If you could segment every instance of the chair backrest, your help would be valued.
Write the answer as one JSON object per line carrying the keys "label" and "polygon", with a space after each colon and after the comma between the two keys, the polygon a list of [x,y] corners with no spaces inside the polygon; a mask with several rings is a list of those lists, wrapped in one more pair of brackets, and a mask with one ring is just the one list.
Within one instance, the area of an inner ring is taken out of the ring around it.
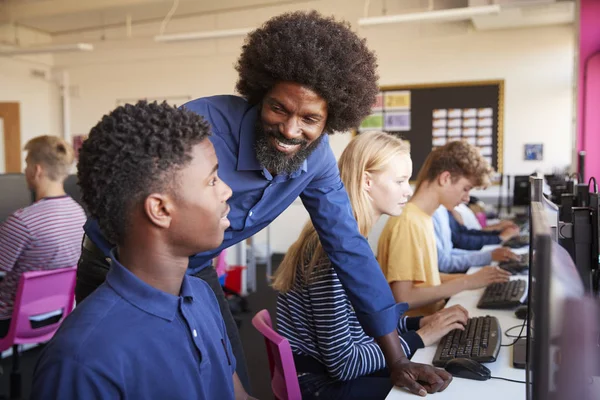
{"label": "chair backrest", "polygon": [[227,272],[226,251],[224,248],[218,256],[216,262],[215,269],[219,277],[223,275]]}
{"label": "chair backrest", "polygon": [[267,349],[271,378],[271,386],[275,397],[279,400],[301,400],[301,394],[292,352],[289,341],[280,335],[273,329],[271,319],[269,312],[265,309],[258,312],[252,319],[252,323],[257,330],[264,336]]}
{"label": "chair backrest", "polygon": [[[12,318],[8,334],[0,342],[0,351],[13,345],[44,342],[52,338],[64,318],[72,311],[74,303],[74,292],[76,273],[76,267],[69,267],[56,269],[26,272],[22,274],[19,282],[14,304]],[[49,316],[58,314],[57,311],[62,312],[62,317],[52,324],[37,328],[32,325],[32,321],[43,319],[45,315]]]}

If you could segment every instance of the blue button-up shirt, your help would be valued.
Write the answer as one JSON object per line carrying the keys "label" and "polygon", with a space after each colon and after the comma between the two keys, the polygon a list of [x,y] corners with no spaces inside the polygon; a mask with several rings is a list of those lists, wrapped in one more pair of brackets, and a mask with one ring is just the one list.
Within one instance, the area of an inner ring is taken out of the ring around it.
{"label": "blue button-up shirt", "polygon": [[149,286],[113,259],[111,268],[104,283],[68,316],[55,336],[42,352],[34,373],[31,399],[234,399],[233,377],[235,362],[215,295],[204,281],[186,276],[183,281],[180,296],[174,296]]}
{"label": "blue button-up shirt", "polygon": [[471,267],[483,266],[488,265],[492,262],[491,252],[487,251],[471,251],[454,248],[452,241],[452,234],[450,226],[448,210],[444,206],[440,206],[435,212],[433,216],[433,221],[436,238],[436,242],[438,257],[438,265],[440,272],[449,273],[464,273]]}
{"label": "blue button-up shirt", "polygon": [[[360,322],[368,335],[376,337],[395,331],[403,307],[396,306],[390,289],[365,238],[360,233],[352,211],[348,196],[341,180],[335,157],[330,147],[327,135],[297,171],[289,175],[272,176],[257,160],[255,150],[255,128],[260,109],[256,106],[251,106],[242,98],[234,96],[215,96],[190,101],[185,107],[203,116],[211,124],[213,133],[210,139],[214,146],[219,162],[219,176],[232,188],[233,194],[229,202],[231,209],[228,217],[232,225],[226,230],[222,245],[214,250],[198,254],[190,258],[189,272],[194,273],[210,264],[211,260],[221,251],[253,235],[263,229],[285,210],[298,196],[302,200],[320,237],[321,242],[350,298]],[[86,233],[95,244],[106,253],[112,247],[102,236],[95,220],[88,220],[85,227]]]}

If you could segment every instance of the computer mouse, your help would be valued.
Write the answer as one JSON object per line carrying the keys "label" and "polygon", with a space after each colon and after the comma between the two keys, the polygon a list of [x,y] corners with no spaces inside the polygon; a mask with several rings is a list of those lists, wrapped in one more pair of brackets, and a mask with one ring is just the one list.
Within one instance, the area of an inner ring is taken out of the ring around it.
{"label": "computer mouse", "polygon": [[491,373],[489,369],[480,363],[474,360],[465,358],[456,358],[448,361],[445,366],[445,370],[455,377],[483,381],[490,379]]}
{"label": "computer mouse", "polygon": [[523,320],[527,318],[528,308],[528,306],[526,305],[521,305],[515,310],[515,314],[516,318]]}

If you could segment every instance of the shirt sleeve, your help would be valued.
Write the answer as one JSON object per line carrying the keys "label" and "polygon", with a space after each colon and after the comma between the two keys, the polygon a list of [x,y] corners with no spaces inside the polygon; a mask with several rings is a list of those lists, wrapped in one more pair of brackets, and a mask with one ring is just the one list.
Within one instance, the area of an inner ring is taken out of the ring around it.
{"label": "shirt sleeve", "polygon": [[480,250],[484,245],[499,244],[501,241],[498,235],[494,232],[481,231],[469,229],[459,224],[451,213],[448,210],[449,221],[452,237],[452,243],[457,248],[468,250]]}
{"label": "shirt sleeve", "polygon": [[415,283],[421,283],[426,281],[425,248],[421,245],[424,241],[419,228],[415,226],[409,221],[396,219],[387,221],[389,225],[384,229],[389,229],[387,258],[379,261],[386,264],[386,278],[389,283],[400,281],[411,281]]}
{"label": "shirt sleeve", "polygon": [[453,247],[450,228],[448,219],[447,212],[438,210],[434,213],[433,220],[436,239],[436,244],[438,255],[438,265],[440,272],[449,273],[463,273],[473,266],[480,266],[489,264],[491,261],[491,253],[487,252],[469,251],[462,251]]}
{"label": "shirt sleeve", "polygon": [[360,234],[346,191],[340,177],[338,168],[331,148],[327,144],[327,150],[322,164],[314,167],[323,169],[323,173],[315,178],[300,195],[301,200],[309,213],[322,245],[330,260],[355,310],[357,317],[366,333],[373,337],[380,337],[395,331],[400,317],[406,307],[395,303],[391,290],[384,277],[365,237]]}
{"label": "shirt sleeve", "polygon": [[122,392],[114,383],[101,374],[96,372],[88,367],[70,358],[63,358],[59,360],[49,361],[44,361],[35,368],[31,394],[31,400],[87,399],[117,399],[122,398]]}
{"label": "shirt sleeve", "polygon": [[25,223],[19,218],[13,214],[2,224],[0,226],[0,270],[8,272],[8,271],[12,270],[22,253],[32,242],[31,234]]}

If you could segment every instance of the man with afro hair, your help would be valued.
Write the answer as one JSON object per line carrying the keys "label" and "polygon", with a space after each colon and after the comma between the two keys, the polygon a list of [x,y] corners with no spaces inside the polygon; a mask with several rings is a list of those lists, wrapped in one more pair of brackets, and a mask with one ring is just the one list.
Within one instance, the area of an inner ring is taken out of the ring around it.
{"label": "man with afro hair", "polygon": [[[248,35],[236,66],[239,76],[236,87],[241,97],[225,95],[196,99],[183,106],[202,116],[210,123],[213,133],[211,137],[219,162],[219,175],[232,188],[233,194],[229,201],[231,226],[225,231],[223,242],[214,249],[190,257],[188,273],[209,283],[217,295],[237,364],[237,372],[245,388],[249,391],[247,372],[239,335],[213,268],[209,268],[212,259],[221,251],[261,231],[300,197],[318,233],[322,244],[347,292],[364,330],[378,341],[385,355],[393,382],[421,395],[445,389],[451,380],[450,374],[432,367],[409,362],[402,350],[396,328],[404,306],[397,306],[366,239],[359,232],[348,197],[341,180],[335,157],[329,145],[329,134],[348,131],[358,126],[369,113],[378,91],[375,55],[347,24],[312,11],[287,13],[272,18]],[[105,259],[112,245],[93,218],[86,223],[76,290],[77,301],[81,301],[103,281],[108,269]]]}

